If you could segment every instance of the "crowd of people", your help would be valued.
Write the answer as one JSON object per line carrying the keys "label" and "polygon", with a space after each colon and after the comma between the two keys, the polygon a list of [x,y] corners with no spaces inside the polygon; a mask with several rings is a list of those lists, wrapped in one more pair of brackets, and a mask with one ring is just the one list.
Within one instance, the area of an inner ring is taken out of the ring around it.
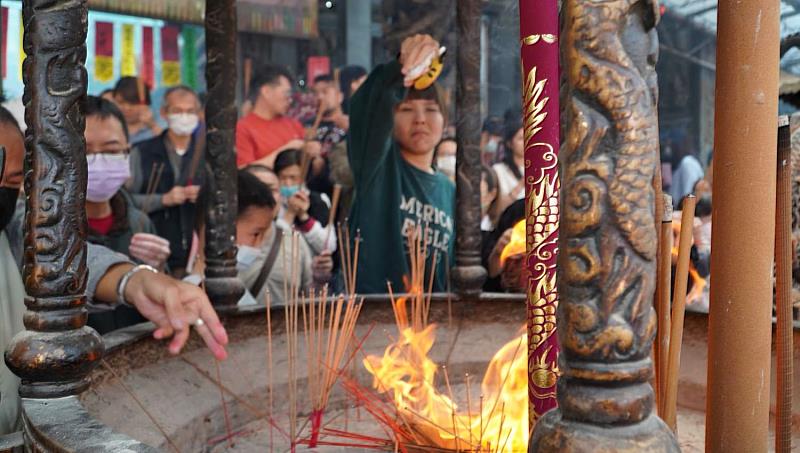
{"label": "crowd of people", "polygon": [[[346,291],[340,249],[359,245],[356,293],[386,293],[388,281],[396,291],[408,290],[412,248],[408,243],[416,241],[425,263],[425,280],[434,292],[448,291],[449,267],[454,266],[456,153],[457,143],[447,118],[451,109],[438,85],[416,90],[414,70],[441,47],[431,36],[419,35],[404,40],[398,58],[370,70],[350,65],[316,78],[310,85],[314,115],[294,115],[295,82],[291,74],[279,65],[265,64],[254,72],[236,129],[236,153],[238,168],[238,212],[236,220],[237,273],[247,290],[239,304],[264,304],[268,293],[274,306],[287,302],[286,281],[291,278],[301,290],[327,287],[333,292]],[[170,338],[169,349],[176,354],[187,340],[190,328],[196,328],[216,356],[224,358],[227,336],[201,287],[204,271],[206,177],[205,138],[203,97],[187,85],[167,88],[157,112],[152,109],[151,93],[140,79],[123,76],[113,89],[87,98],[84,105],[87,172],[86,204],[89,325],[102,334],[147,320],[156,323],[155,338]],[[516,289],[499,285],[502,268],[498,258],[510,230],[524,215],[523,150],[520,118],[512,113],[507,120],[488,118],[482,131],[481,228],[485,232],[484,261],[492,275],[486,289]],[[10,112],[0,107],[0,143],[7,151],[0,175],[0,261],[8,265],[0,266],[0,348],[5,349],[22,329],[24,290],[22,277],[24,199],[22,192],[23,130]],[[18,427],[18,401],[8,397],[0,401],[0,435]],[[0,379],[6,387],[18,382],[0,362]],[[16,391],[3,387],[3,395],[16,395]]]}

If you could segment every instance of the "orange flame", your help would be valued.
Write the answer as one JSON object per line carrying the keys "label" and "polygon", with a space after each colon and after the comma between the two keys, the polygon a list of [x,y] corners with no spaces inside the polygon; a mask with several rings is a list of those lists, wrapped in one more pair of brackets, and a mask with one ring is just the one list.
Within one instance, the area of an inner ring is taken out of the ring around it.
{"label": "orange flame", "polygon": [[382,357],[368,356],[364,361],[365,368],[374,376],[373,386],[381,393],[392,393],[393,401],[401,416],[419,437],[416,442],[429,446],[462,451],[526,451],[528,442],[527,335],[523,334],[502,347],[492,358],[482,381],[480,394],[471,396],[468,389],[462,407],[455,402],[449,376],[445,369],[444,376],[448,395],[441,393],[436,386],[437,364],[427,357],[435,341],[435,323],[420,329],[400,328],[400,339],[388,346]]}
{"label": "orange flame", "polygon": [[[707,283],[705,279],[700,276],[693,263],[690,260],[689,275],[691,282],[691,288],[686,298],[686,303],[689,304],[700,301],[703,295],[703,291]],[[681,228],[680,211],[675,211],[679,213],[677,219],[673,213],[672,227],[673,237],[673,246],[671,252],[672,258],[672,262],[676,264],[678,257],[678,251],[680,232]]]}
{"label": "orange flame", "polygon": [[527,235],[525,218],[516,224],[513,228],[510,241],[504,248],[501,254],[500,261],[501,266],[505,264],[506,259],[513,256],[526,253],[526,247]]}

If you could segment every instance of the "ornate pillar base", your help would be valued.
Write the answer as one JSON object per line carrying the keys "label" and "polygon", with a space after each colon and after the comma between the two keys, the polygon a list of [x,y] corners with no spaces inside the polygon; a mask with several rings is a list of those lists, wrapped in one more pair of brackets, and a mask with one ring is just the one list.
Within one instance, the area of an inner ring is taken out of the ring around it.
{"label": "ornate pillar base", "polygon": [[556,409],[545,414],[537,423],[537,427],[529,444],[529,452],[558,452],[562,453],[581,452],[603,453],[608,452],[649,452],[653,453],[664,452],[680,452],[680,449],[670,430],[662,420],[655,415],[651,415],[641,422],[631,425],[624,425],[612,428],[606,427],[600,428],[593,425],[564,419],[560,410]]}
{"label": "ornate pillar base", "polygon": [[206,269],[205,290],[211,302],[216,308],[230,306],[235,306],[244,294],[245,290],[244,285],[237,275],[235,258],[234,260],[208,260]]}
{"label": "ornate pillar base", "polygon": [[484,283],[487,277],[487,270],[479,264],[470,266],[457,266],[452,269],[451,275],[456,293],[462,296],[475,296],[480,294]]}
{"label": "ornate pillar base", "polygon": [[82,393],[90,384],[88,373],[94,368],[104,352],[104,346],[102,340],[96,331],[88,327],[82,327],[76,330],[47,332],[25,331],[15,336],[12,344],[5,355],[6,364],[21,380],[19,391],[21,397],[30,398],[57,398]]}

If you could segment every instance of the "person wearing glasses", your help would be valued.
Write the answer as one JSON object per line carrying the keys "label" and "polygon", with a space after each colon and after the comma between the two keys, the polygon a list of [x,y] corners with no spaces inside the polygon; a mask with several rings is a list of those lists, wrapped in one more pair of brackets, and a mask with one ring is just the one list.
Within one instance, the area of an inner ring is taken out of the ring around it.
{"label": "person wearing glasses", "polygon": [[175,86],[165,92],[160,114],[166,120],[168,127],[161,135],[137,144],[131,151],[131,179],[127,186],[133,195],[137,206],[149,215],[159,235],[170,242],[170,256],[167,264],[171,273],[180,278],[184,276],[191,247],[194,222],[196,211],[195,205],[203,178],[205,143],[201,125],[201,105],[197,94],[188,86]]}
{"label": "person wearing glasses", "polygon": [[[87,100],[85,133],[88,169],[86,203],[86,211],[88,222],[88,241],[105,247],[128,256],[139,263],[146,264],[163,271],[170,253],[169,242],[156,235],[156,230],[147,215],[136,207],[131,196],[123,187],[130,175],[128,133],[123,115],[113,103],[102,98],[90,96]],[[133,307],[121,306],[116,309],[90,315],[89,324],[101,333],[145,321]]]}

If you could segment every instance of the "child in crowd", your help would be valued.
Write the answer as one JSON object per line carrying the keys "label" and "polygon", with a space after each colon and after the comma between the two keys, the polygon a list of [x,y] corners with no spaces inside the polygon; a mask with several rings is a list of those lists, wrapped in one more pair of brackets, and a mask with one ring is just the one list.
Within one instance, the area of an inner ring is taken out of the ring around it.
{"label": "child in crowd", "polygon": [[326,195],[306,189],[302,166],[303,155],[301,150],[293,149],[282,151],[275,160],[274,171],[278,178],[281,203],[279,207],[279,216],[285,223],[301,233],[315,256],[325,251],[336,251],[336,234],[330,234],[327,224],[330,207],[330,201]]}
{"label": "child in crowd", "polygon": [[[282,198],[280,188],[279,178],[272,169],[261,165],[248,165],[244,170],[254,175],[264,184],[269,188],[276,202],[276,206],[282,206]],[[314,281],[323,284],[327,282],[331,282],[334,265],[333,252],[329,250],[324,250],[312,258],[312,273],[314,277]],[[275,219],[275,225],[286,231],[292,231],[291,227],[279,214]],[[333,228],[333,225],[329,225],[325,230]],[[328,234],[334,234],[331,230]],[[333,241],[336,240],[334,235]]]}
{"label": "child in crowd", "polygon": [[[238,275],[247,290],[238,305],[264,304],[266,297],[266,293],[270,293],[273,305],[284,305],[290,295],[284,292],[285,282],[291,285],[294,278],[300,291],[306,291],[312,287],[321,288],[327,281],[321,276],[322,281],[315,282],[312,273],[310,251],[302,238],[293,239],[290,231],[284,230],[274,222],[277,205],[270,189],[254,175],[241,169],[238,173],[238,212],[236,222],[237,266]],[[203,250],[204,244],[204,215],[198,215],[198,246],[190,262],[193,273],[186,280],[198,284],[202,279],[205,266]],[[206,194],[202,190],[199,198],[204,201]]]}
{"label": "child in crowd", "polygon": [[455,185],[433,166],[434,149],[443,136],[446,109],[435,85],[423,90],[413,89],[415,68],[427,65],[430,57],[440,51],[439,43],[429,35],[417,35],[403,40],[398,60],[376,67],[350,101],[349,161],[353,172],[356,194],[351,214],[351,237],[355,238],[359,231],[363,240],[358,267],[357,292],[362,293],[381,293],[387,290],[387,279],[397,291],[405,290],[404,277],[410,276],[407,238],[416,232],[423,235],[427,258],[426,274],[435,269],[433,292],[446,290],[446,263],[453,263]]}

